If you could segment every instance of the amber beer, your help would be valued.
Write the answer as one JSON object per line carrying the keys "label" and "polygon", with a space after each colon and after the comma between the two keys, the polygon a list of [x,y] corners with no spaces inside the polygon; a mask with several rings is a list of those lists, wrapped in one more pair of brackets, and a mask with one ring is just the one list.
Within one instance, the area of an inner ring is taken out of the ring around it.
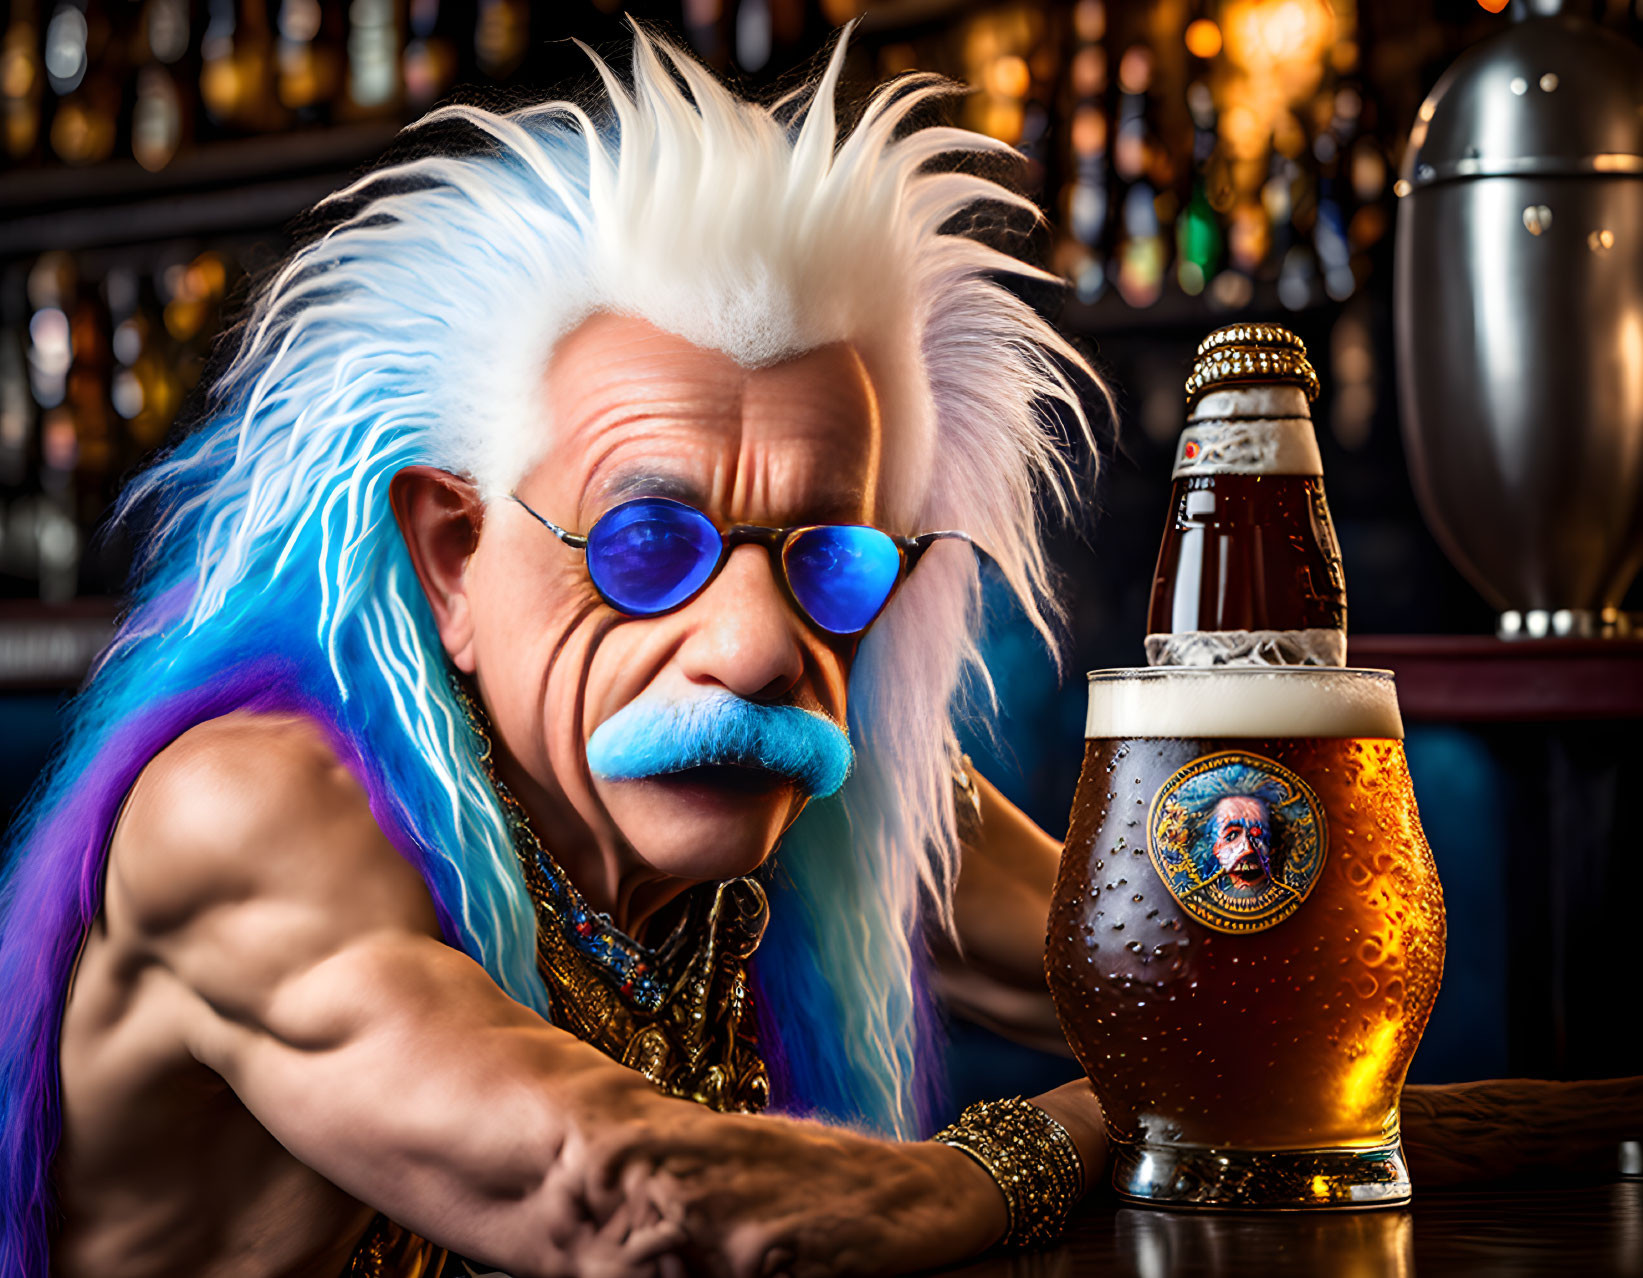
{"label": "amber beer", "polygon": [[1220,329],[1203,340],[1187,387],[1191,414],[1177,447],[1169,512],[1156,566],[1148,619],[1148,665],[1184,665],[1242,663],[1344,665],[1347,596],[1337,542],[1324,491],[1322,467],[1308,405],[1319,385],[1299,339],[1277,325],[1247,324]]}
{"label": "amber beer", "polygon": [[1371,671],[1247,667],[1111,671],[1092,674],[1085,758],[1051,911],[1046,970],[1067,1038],[1100,1097],[1115,1145],[1114,1186],[1125,1196],[1145,1202],[1214,1207],[1368,1206],[1404,1202],[1410,1193],[1399,1142],[1399,1091],[1439,987],[1446,921],[1437,874],[1415,811],[1392,675]]}

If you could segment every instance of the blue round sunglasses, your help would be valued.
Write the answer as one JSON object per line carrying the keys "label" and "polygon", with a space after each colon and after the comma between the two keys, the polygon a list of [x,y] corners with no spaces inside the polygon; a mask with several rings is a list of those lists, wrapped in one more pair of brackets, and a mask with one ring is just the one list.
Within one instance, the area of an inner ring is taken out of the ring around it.
{"label": "blue round sunglasses", "polygon": [[512,499],[568,546],[585,551],[590,578],[602,599],[618,611],[636,617],[655,617],[683,607],[709,585],[734,549],[743,544],[764,545],[792,601],[815,627],[834,636],[858,636],[868,629],[928,548],[940,539],[972,540],[964,531],[936,531],[916,537],[899,537],[873,527],[858,525],[802,525],[783,528],[739,525],[721,531],[700,509],[670,498],[643,497],[621,502],[600,516],[584,536],[558,527],[514,494]]}

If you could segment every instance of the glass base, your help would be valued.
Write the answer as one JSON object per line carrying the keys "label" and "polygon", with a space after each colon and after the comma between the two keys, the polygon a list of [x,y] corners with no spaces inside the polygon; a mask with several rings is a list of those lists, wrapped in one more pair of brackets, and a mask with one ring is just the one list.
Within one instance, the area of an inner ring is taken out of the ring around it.
{"label": "glass base", "polygon": [[1349,1209],[1400,1205],[1408,1202],[1412,1191],[1400,1140],[1383,1146],[1361,1149],[1253,1151],[1162,1144],[1113,1142],[1113,1187],[1121,1197],[1140,1204],[1193,1209],[1264,1210]]}

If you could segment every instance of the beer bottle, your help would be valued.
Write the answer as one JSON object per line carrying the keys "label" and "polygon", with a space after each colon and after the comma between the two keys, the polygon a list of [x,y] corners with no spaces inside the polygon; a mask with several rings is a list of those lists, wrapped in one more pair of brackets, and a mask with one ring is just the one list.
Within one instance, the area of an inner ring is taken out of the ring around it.
{"label": "beer bottle", "polygon": [[1345,665],[1346,598],[1339,550],[1324,494],[1321,463],[1308,407],[1319,385],[1299,337],[1276,325],[1241,324],[1220,329],[1202,341],[1187,386],[1189,420],[1177,447],[1170,508],[1150,599],[1146,648],[1149,665],[1296,664]]}

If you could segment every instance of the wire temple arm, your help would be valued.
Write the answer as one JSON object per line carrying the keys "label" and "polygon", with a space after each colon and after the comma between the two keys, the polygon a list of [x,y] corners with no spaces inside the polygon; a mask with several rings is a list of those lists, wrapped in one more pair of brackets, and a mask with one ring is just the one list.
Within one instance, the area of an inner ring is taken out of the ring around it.
{"label": "wire temple arm", "polygon": [[578,549],[585,549],[588,541],[587,536],[568,532],[545,518],[537,512],[516,495],[511,495],[511,499],[568,546]]}
{"label": "wire temple arm", "polygon": [[957,530],[929,532],[902,542],[909,572],[927,550],[937,541],[947,539],[959,540],[974,546],[974,540],[968,533]]}

